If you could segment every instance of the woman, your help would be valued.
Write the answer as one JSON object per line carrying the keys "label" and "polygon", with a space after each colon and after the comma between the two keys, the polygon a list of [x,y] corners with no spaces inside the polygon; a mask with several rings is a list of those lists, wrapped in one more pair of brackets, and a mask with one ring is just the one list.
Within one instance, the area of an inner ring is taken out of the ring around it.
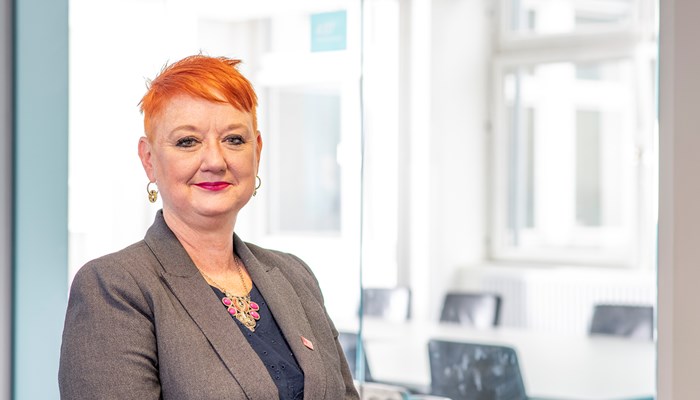
{"label": "woman", "polygon": [[240,61],[199,55],[188,57],[165,68],[151,84],[141,102],[146,136],[139,139],[138,152],[149,181],[147,189],[151,203],[160,195],[163,205],[143,240],[120,251],[89,262],[75,276],[71,290],[62,343],[59,379],[62,399],[315,399],[358,399],[334,326],[325,310],[319,285],[309,268],[295,256],[246,244],[234,232],[237,215],[259,188],[258,168],[263,142],[256,123],[257,98],[250,83],[235,69]]}

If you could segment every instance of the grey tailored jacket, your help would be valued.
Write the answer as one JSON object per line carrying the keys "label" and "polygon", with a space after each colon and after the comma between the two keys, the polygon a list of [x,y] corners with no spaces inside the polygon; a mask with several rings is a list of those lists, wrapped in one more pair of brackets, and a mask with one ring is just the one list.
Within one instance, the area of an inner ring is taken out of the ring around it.
{"label": "grey tailored jacket", "polygon": [[[209,286],[163,219],[160,211],[143,240],[117,252],[89,262],[75,276],[71,289],[62,341],[59,374],[61,400],[131,399],[145,400],[158,399],[169,400],[278,399],[278,391],[266,368]],[[304,373],[304,399],[359,399],[346,361],[337,339],[338,333],[326,312],[318,283],[309,268],[295,256],[265,249],[245,243],[234,234],[234,246],[268,305]],[[313,350],[302,342],[302,337],[311,342]]]}

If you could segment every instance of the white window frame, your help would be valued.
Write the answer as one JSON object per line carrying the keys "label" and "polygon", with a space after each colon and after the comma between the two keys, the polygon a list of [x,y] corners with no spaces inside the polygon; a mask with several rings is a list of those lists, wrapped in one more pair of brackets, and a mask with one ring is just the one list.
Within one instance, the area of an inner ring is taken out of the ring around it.
{"label": "white window frame", "polygon": [[[487,241],[489,257],[495,261],[511,261],[541,263],[624,266],[629,267],[652,268],[655,257],[655,244],[656,199],[656,150],[652,132],[656,133],[656,117],[642,111],[635,112],[638,119],[635,135],[637,163],[634,175],[635,186],[632,194],[636,200],[633,213],[633,225],[627,227],[632,245],[626,247],[602,249],[598,251],[586,250],[563,246],[559,248],[521,248],[505,244],[504,238],[508,231],[507,221],[508,209],[508,128],[504,90],[504,78],[507,72],[517,67],[559,62],[591,62],[621,59],[632,60],[635,78],[642,89],[649,86],[641,83],[650,73],[651,61],[656,60],[655,31],[641,23],[641,16],[648,13],[648,3],[640,0],[638,13],[633,18],[633,24],[579,32],[553,35],[528,34],[516,35],[507,31],[510,1],[501,0],[499,4],[505,12],[499,13],[496,46],[493,59],[492,136],[489,151],[493,158],[490,168],[492,177],[487,192],[491,197],[489,213],[491,217]],[[652,109],[655,103],[653,90],[641,91],[639,102],[645,105],[639,110]]]}

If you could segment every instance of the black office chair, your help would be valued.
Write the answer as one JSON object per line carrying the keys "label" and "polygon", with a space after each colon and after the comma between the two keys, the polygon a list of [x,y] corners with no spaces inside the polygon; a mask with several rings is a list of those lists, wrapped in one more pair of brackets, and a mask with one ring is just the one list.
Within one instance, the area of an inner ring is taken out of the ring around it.
{"label": "black office chair", "polygon": [[485,328],[499,325],[501,304],[501,296],[495,293],[457,292],[449,292],[445,297],[440,318],[440,322],[448,322],[457,323],[461,325],[479,328]]}
{"label": "black office chair", "polygon": [[462,343],[437,340],[430,340],[428,344],[431,376],[431,394],[448,397],[454,400],[524,400],[528,399],[521,374],[517,355],[514,349],[509,347],[468,343]]}
{"label": "black office chair", "polygon": [[410,318],[410,311],[411,293],[409,288],[403,287],[397,287],[393,288],[363,288],[362,314],[367,317],[379,318],[394,321],[404,321]]}
{"label": "black office chair", "polygon": [[[358,334],[351,332],[339,332],[339,336],[338,338],[349,366],[353,379],[358,379],[357,374],[357,356]],[[362,357],[364,362],[364,380],[371,383],[372,380],[371,374],[366,355],[363,351]]]}
{"label": "black office chair", "polygon": [[589,330],[589,334],[594,335],[606,335],[637,339],[653,340],[654,330],[654,311],[653,306],[647,305],[600,304],[596,304],[594,309]]}

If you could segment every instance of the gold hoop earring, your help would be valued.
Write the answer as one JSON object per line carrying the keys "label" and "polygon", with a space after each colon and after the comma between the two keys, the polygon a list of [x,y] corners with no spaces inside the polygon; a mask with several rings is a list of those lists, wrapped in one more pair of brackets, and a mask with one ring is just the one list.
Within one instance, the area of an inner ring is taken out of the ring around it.
{"label": "gold hoop earring", "polygon": [[[150,185],[155,183],[153,182],[148,182],[147,187],[148,199],[150,203],[154,203],[157,201],[158,195],[158,191],[150,188]],[[157,189],[157,184],[156,187]]]}
{"label": "gold hoop earring", "polygon": [[255,189],[253,193],[253,196],[256,196],[257,194],[258,189],[261,187],[261,178],[257,175],[256,174],[256,179],[257,183]]}

